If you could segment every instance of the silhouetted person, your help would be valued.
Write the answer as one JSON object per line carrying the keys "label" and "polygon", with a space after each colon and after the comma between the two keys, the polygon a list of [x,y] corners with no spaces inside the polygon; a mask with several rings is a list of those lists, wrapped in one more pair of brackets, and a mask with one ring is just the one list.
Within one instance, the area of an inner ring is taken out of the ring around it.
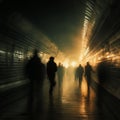
{"label": "silhouetted person", "polygon": [[55,62],[54,61],[54,57],[50,57],[48,62],[47,65],[47,72],[48,78],[50,82],[50,87],[49,92],[51,96],[52,94],[54,85],[55,86],[56,85],[55,76],[57,70],[57,66]]}
{"label": "silhouetted person", "polygon": [[[99,84],[97,88],[97,105],[100,107],[102,107],[102,104],[101,99],[103,102],[103,99],[105,96],[104,97],[103,92],[100,86],[106,84],[107,81],[110,81],[111,77],[112,79],[111,74],[113,76],[112,72],[111,71],[111,64],[105,59],[104,59],[99,63],[98,64],[96,68],[98,68],[96,70],[97,74],[97,78],[99,82]],[[115,75],[114,78],[115,80]]]}
{"label": "silhouetted person", "polygon": [[79,65],[76,69],[75,74],[75,79],[78,80],[79,80],[79,86],[81,86],[82,78],[83,77],[84,69],[80,63]]}
{"label": "silhouetted person", "polygon": [[57,70],[58,76],[58,81],[59,83],[58,82],[59,86],[60,87],[63,81],[64,71],[64,67],[60,62],[58,66],[58,72]]}
{"label": "silhouetted person", "polygon": [[31,86],[30,91],[30,97],[31,95],[30,101],[32,106],[32,110],[33,108],[36,104],[36,102],[38,102],[40,94],[41,96],[42,90],[44,77],[45,71],[45,67],[43,63],[42,64],[41,60],[38,55],[38,51],[36,50],[34,50],[34,52],[33,56],[28,62],[26,65],[26,74],[30,81],[30,88]]}
{"label": "silhouetted person", "polygon": [[43,82],[45,70],[45,66],[41,61],[41,60],[38,55],[38,51],[36,50],[34,50],[34,52],[33,56],[28,62],[26,66],[26,72],[28,77],[31,81],[32,82]]}
{"label": "silhouetted person", "polygon": [[[108,81],[115,79],[116,75],[113,73],[117,73],[117,71],[115,68],[115,66],[110,62],[104,59],[104,60],[100,62],[97,66],[97,71],[96,69],[97,73],[98,80],[100,84],[104,84],[105,83],[106,85],[106,82],[110,82]],[[116,72],[112,72],[115,71],[116,71]]]}
{"label": "silhouetted person", "polygon": [[91,72],[93,71],[92,67],[89,63],[88,61],[85,67],[85,75],[87,82],[88,90],[88,94],[89,92],[89,88],[91,81]]}

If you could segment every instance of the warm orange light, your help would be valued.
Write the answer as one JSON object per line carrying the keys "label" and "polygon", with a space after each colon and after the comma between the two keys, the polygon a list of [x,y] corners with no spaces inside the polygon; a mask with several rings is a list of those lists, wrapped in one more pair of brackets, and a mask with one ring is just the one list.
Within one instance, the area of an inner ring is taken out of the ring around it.
{"label": "warm orange light", "polygon": [[87,94],[88,90],[87,87],[87,83],[84,77],[81,84],[81,94],[86,97],[88,93]]}
{"label": "warm orange light", "polygon": [[78,64],[74,61],[71,62],[72,67],[74,67]]}

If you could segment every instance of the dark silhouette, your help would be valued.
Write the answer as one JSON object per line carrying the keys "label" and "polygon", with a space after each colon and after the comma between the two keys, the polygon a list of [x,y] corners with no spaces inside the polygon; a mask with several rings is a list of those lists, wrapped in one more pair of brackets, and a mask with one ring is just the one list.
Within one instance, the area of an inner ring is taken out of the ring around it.
{"label": "dark silhouette", "polygon": [[110,69],[108,63],[105,61],[103,61],[99,63],[97,67],[97,74],[99,83],[102,84],[107,80],[109,79],[110,75]]}
{"label": "dark silhouette", "polygon": [[91,72],[93,71],[94,72],[91,65],[89,63],[88,61],[85,67],[85,75],[87,82],[88,89],[88,93],[89,93],[91,81]]}
{"label": "dark silhouette", "polygon": [[96,68],[98,80],[100,84],[104,84],[108,83],[112,80],[116,78],[118,79],[120,78],[116,75],[120,75],[118,73],[119,70],[117,70],[117,67],[111,62],[104,59],[104,60],[100,62],[97,66],[97,70]]}
{"label": "dark silhouette", "polygon": [[57,70],[58,76],[58,83],[59,87],[60,87],[63,81],[64,73],[64,67],[60,62],[58,66],[58,72]]}
{"label": "dark silhouette", "polygon": [[45,73],[45,66],[41,61],[41,60],[38,55],[38,51],[36,50],[34,50],[34,52],[33,56],[28,62],[26,66],[26,73],[27,77],[32,81],[30,82],[37,82],[35,81],[40,82],[44,82],[41,80],[43,80]]}
{"label": "dark silhouette", "polygon": [[45,72],[45,66],[41,61],[41,60],[38,55],[38,50],[34,50],[33,58],[32,56],[31,59],[27,62],[26,67],[26,74],[30,81],[30,98],[29,103],[30,101],[29,105],[32,105],[32,109],[34,109],[37,104],[36,105],[36,101],[38,104],[38,102],[40,98],[39,98],[42,94],[43,80],[44,80]]}
{"label": "dark silhouette", "polygon": [[48,62],[47,65],[47,72],[48,78],[50,82],[50,85],[49,94],[52,95],[54,85],[55,86],[56,85],[55,76],[57,70],[57,66],[55,62],[54,61],[54,57],[50,57]]}
{"label": "dark silhouette", "polygon": [[83,77],[84,69],[80,63],[79,66],[76,68],[75,73],[75,80],[79,80],[79,86],[81,86],[82,79]]}

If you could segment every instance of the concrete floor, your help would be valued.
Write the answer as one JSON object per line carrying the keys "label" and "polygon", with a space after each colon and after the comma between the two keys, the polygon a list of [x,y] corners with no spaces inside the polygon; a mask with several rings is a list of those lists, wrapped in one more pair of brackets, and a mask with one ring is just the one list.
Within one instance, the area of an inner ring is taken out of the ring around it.
{"label": "concrete floor", "polygon": [[49,82],[47,79],[44,81],[43,90],[38,93],[38,95],[34,94],[35,101],[33,102],[30,101],[30,86],[28,85],[17,88],[6,92],[7,93],[1,94],[0,102],[1,100],[0,120],[33,120],[84,120],[120,120],[120,113],[119,115],[120,107],[120,101],[95,83],[93,82],[88,90],[87,82],[86,82],[85,78],[83,78],[81,86],[80,87],[78,81],[74,80],[73,76],[70,76],[66,75],[63,80],[63,81],[60,85],[57,79],[56,81],[57,83],[54,89],[53,95],[51,97],[49,94]]}

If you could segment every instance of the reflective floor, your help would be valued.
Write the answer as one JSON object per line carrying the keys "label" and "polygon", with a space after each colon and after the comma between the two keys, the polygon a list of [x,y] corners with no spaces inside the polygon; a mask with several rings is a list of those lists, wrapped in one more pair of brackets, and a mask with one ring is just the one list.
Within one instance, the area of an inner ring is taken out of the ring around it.
{"label": "reflective floor", "polygon": [[44,81],[43,90],[38,93],[37,96],[34,92],[35,97],[34,95],[35,101],[31,103],[30,96],[30,87],[29,85],[25,86],[20,87],[22,88],[17,88],[1,95],[1,101],[0,120],[33,120],[84,120],[120,120],[120,114],[119,116],[120,106],[120,101],[113,96],[106,92],[105,90],[98,86],[93,82],[89,88],[87,85],[87,83],[85,78],[84,77],[80,86],[78,82],[79,81],[75,81],[73,76],[71,76],[67,74],[65,74],[63,81],[64,82],[59,82],[57,77],[56,80],[57,84],[56,85],[52,96],[49,95],[49,82],[47,79]]}

